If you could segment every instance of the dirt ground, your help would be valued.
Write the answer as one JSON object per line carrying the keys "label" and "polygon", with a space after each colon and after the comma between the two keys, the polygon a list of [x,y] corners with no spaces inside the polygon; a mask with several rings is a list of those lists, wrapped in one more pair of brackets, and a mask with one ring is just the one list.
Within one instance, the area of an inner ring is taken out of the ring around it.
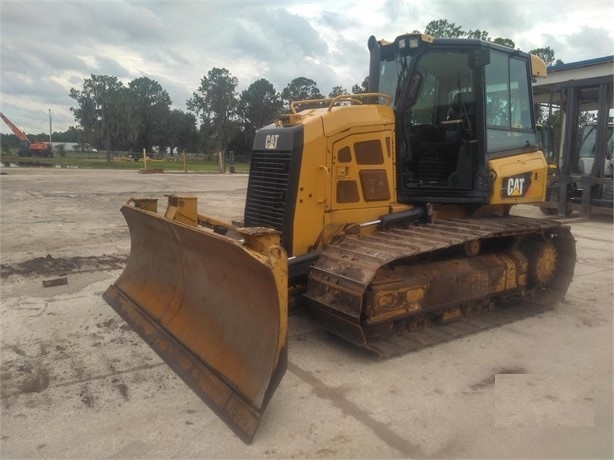
{"label": "dirt ground", "polygon": [[[134,172],[10,168],[0,176],[0,362],[0,457],[10,458],[502,458],[612,458],[612,329],[614,238],[611,219],[569,220],[579,251],[576,273],[565,301],[548,312],[504,326],[382,362],[327,334],[302,314],[290,317],[288,370],[265,413],[252,446],[245,445],[183,384],[100,297],[104,291],[120,274],[130,249],[129,233],[119,209],[130,196],[155,197],[164,203],[164,194],[181,193],[199,196],[199,211],[228,221],[241,219],[248,176],[237,174],[138,174]],[[66,276],[67,284],[44,288],[42,281]],[[524,206],[513,212],[543,218],[536,208]]]}

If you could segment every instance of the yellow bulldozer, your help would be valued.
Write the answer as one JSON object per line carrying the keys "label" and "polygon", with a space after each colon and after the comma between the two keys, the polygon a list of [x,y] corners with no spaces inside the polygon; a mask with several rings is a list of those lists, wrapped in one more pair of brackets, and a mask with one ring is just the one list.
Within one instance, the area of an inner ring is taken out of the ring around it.
{"label": "yellow bulldozer", "polygon": [[532,78],[545,75],[545,64],[534,56],[488,42],[465,39],[437,39],[421,34],[404,34],[389,42],[370,37],[369,92],[322,100],[293,102],[287,115],[255,134],[242,225],[233,225],[199,213],[196,197],[171,195],[164,214],[158,213],[156,197],[132,197],[122,209],[131,234],[131,251],[124,271],[103,297],[162,358],[246,443],[251,442],[262,414],[287,369],[288,306],[303,306],[317,323],[338,336],[386,358],[545,311],[563,298],[574,275],[576,245],[568,227],[552,220],[510,216],[512,205],[544,201],[548,166],[537,141],[531,85]]}

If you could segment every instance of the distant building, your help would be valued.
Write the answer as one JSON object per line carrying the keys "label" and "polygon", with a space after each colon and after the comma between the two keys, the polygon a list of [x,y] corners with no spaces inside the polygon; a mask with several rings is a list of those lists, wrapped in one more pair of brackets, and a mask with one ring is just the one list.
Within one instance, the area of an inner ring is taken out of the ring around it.
{"label": "distant building", "polygon": [[55,151],[59,146],[64,146],[65,151],[93,152],[97,152],[97,150],[92,147],[87,143],[83,144],[72,142],[51,142],[52,145]]}

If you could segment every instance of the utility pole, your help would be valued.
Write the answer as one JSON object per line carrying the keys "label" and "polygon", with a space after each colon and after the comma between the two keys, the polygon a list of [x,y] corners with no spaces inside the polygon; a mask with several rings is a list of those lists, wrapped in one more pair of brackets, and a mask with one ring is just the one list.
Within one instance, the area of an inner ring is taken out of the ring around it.
{"label": "utility pole", "polygon": [[51,145],[52,139],[52,124],[51,113],[51,109],[49,109],[49,141]]}

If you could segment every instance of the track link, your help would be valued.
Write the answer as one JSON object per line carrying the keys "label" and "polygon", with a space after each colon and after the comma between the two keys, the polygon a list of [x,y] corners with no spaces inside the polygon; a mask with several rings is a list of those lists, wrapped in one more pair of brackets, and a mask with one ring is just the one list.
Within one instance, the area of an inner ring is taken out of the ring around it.
{"label": "track link", "polygon": [[398,334],[374,341],[368,341],[368,348],[382,357],[391,357],[457,339],[494,328],[542,313],[552,308],[554,304],[540,303],[525,300],[504,305],[492,311],[487,311],[474,316],[458,318],[443,324],[434,323],[429,327],[419,331],[404,331]]}
{"label": "track link", "polygon": [[[346,235],[327,246],[310,272],[309,283],[305,296],[315,319],[320,321],[330,331],[374,352],[383,357],[393,356],[457,338],[495,327],[540,313],[552,307],[563,298],[572,279],[575,263],[575,242],[568,227],[562,225],[557,221],[510,216],[442,220],[435,223],[390,228],[368,236]],[[552,240],[559,255],[555,276],[547,287],[530,291],[529,295],[505,302],[498,302],[494,310],[461,318],[445,323],[433,323],[432,327],[417,331],[395,331],[383,337],[371,338],[366,326],[362,323],[363,303],[366,290],[380,268],[396,260],[417,258],[423,254],[460,247],[468,243],[503,237],[522,237],[529,235],[541,235]]]}

